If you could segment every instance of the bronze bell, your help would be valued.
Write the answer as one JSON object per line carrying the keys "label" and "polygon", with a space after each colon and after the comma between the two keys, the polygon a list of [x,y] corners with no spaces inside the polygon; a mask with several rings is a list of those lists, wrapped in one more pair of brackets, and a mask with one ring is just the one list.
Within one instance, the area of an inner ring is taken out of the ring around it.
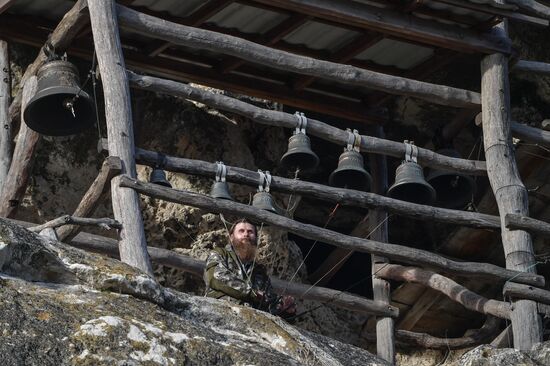
{"label": "bronze bell", "polygon": [[277,214],[281,214],[281,209],[276,204],[272,196],[269,192],[263,191],[259,191],[253,195],[252,206],[261,209],[269,211]]}
{"label": "bronze bell", "polygon": [[350,189],[369,191],[371,184],[371,176],[364,168],[364,163],[362,155],[358,152],[354,150],[347,150],[340,155],[337,169],[334,170],[329,177],[329,182],[330,186],[343,187]]}
{"label": "bronze bell", "polygon": [[414,161],[403,161],[398,167],[396,171],[395,183],[388,189],[388,196],[395,199],[420,204],[431,204],[435,199],[435,190],[424,178],[422,167]]}
{"label": "bronze bell", "polygon": [[165,172],[161,169],[157,167],[155,167],[152,171],[149,178],[150,183],[160,185],[165,187],[172,188],[172,186],[168,180],[167,180]]}
{"label": "bronze bell", "polygon": [[[436,206],[457,209],[462,209],[470,202],[475,192],[475,180],[470,176],[457,172],[435,169],[431,169],[426,180],[435,188],[437,198],[435,204]],[[455,149],[442,149],[437,151],[437,153],[451,157],[460,158],[460,154]]]}
{"label": "bronze bell", "polygon": [[24,119],[29,128],[44,135],[61,136],[76,134],[94,125],[95,117],[94,103],[88,94],[80,89],[80,82],[77,68],[69,62],[64,60],[55,60],[44,64],[37,72],[37,92],[29,102],[24,111]]}
{"label": "bronze bell", "polygon": [[288,149],[286,153],[282,157],[280,161],[283,166],[288,169],[313,170],[319,165],[319,158],[311,149],[310,138],[303,133],[296,133],[289,138]]}
{"label": "bronze bell", "polygon": [[224,199],[233,201],[234,200],[229,191],[228,185],[226,181],[215,181],[212,186],[211,189],[210,195],[214,198]]}

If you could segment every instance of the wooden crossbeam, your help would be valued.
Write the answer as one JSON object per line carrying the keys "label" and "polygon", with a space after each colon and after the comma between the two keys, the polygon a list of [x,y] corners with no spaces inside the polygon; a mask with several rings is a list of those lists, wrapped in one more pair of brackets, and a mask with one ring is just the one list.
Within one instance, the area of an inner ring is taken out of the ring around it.
{"label": "wooden crossbeam", "polygon": [[545,290],[536,288],[529,286],[517,284],[516,283],[506,282],[503,288],[503,295],[507,297],[518,299],[528,299],[545,304],[550,304],[550,291]]}
{"label": "wooden crossbeam", "polygon": [[309,58],[279,51],[238,38],[227,35],[172,23],[140,13],[122,6],[116,6],[121,26],[131,31],[172,42],[179,45],[223,53],[233,56],[246,59],[259,64],[281,70],[313,76],[346,84],[353,85],[424,99],[434,103],[459,107],[477,107],[480,103],[480,97],[478,93],[461,89],[427,83],[404,78],[386,75],[354,67]]}
{"label": "wooden crossbeam", "polygon": [[532,61],[522,60],[517,61],[512,67],[511,71],[517,73],[531,73],[538,74],[546,76],[550,76],[550,64],[548,63]]}
{"label": "wooden crossbeam", "polygon": [[7,11],[16,1],[17,0],[0,0],[0,14],[1,14]]}

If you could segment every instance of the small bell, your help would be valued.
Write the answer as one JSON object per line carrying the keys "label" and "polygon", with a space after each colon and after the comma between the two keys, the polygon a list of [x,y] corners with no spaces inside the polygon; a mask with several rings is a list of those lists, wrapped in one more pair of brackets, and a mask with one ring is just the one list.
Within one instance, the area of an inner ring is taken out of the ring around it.
{"label": "small bell", "polygon": [[155,167],[152,171],[149,178],[150,183],[152,183],[166,187],[171,188],[172,188],[172,186],[166,177],[165,171],[159,168],[160,167]]}
{"label": "small bell", "polygon": [[312,170],[318,166],[319,162],[319,158],[311,149],[311,143],[309,137],[306,135],[307,119],[303,113],[296,112],[295,115],[298,120],[298,124],[294,133],[289,139],[287,152],[281,157],[281,164],[288,169]]}
{"label": "small bell", "polygon": [[412,141],[405,140],[405,159],[398,167],[396,171],[395,182],[388,190],[388,196],[399,200],[420,204],[431,204],[435,199],[435,190],[425,181],[422,167],[417,163],[418,149]]}
{"label": "small bell", "polygon": [[28,127],[35,131],[44,135],[61,136],[76,134],[94,125],[95,121],[95,113],[94,104],[90,96],[81,89],[78,71],[74,65],[64,60],[56,60],[45,63],[37,72],[37,92],[28,103],[24,111],[24,120]]}
{"label": "small bell", "polygon": [[364,161],[359,148],[361,137],[356,129],[352,131],[347,128],[348,136],[348,141],[347,146],[344,151],[339,157],[338,166],[329,176],[329,184],[333,186],[351,189],[368,191],[370,188],[372,179],[369,173],[364,168]]}
{"label": "small bell", "polygon": [[435,199],[435,190],[424,178],[422,167],[414,161],[403,161],[398,167],[396,171],[396,176],[394,184],[388,189],[388,196],[395,199],[420,204],[431,204]]}
{"label": "small bell", "polygon": [[261,209],[266,210],[280,215],[280,208],[276,204],[272,196],[269,192],[261,191],[254,194],[252,202],[252,206]]}
{"label": "small bell", "polygon": [[[470,176],[456,172],[437,169],[431,169],[426,180],[433,186],[436,192],[437,199],[435,203],[436,206],[455,209],[462,209],[470,202],[475,192],[475,180]],[[437,153],[451,157],[460,158],[460,154],[455,149],[444,149],[436,151]]]}
{"label": "small bell", "polygon": [[221,162],[216,162],[217,166],[216,179],[211,188],[210,196],[214,198],[224,199],[234,201],[234,200],[230,193],[228,185],[226,181],[227,167]]}

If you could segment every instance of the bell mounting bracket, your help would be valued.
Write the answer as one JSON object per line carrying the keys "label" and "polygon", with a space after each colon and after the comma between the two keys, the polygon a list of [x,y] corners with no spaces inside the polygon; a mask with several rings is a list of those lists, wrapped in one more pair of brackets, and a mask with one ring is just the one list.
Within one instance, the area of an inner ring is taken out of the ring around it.
{"label": "bell mounting bracket", "polygon": [[405,161],[408,162],[412,162],[417,163],[418,152],[418,148],[414,143],[414,141],[404,140],[405,150]]}
{"label": "bell mounting bracket", "polygon": [[305,135],[306,133],[307,122],[307,118],[303,112],[298,112],[298,111],[293,115],[295,115],[298,121],[294,134],[300,134],[300,133]]}
{"label": "bell mounting bracket", "polygon": [[269,171],[267,171],[263,172],[262,170],[258,170],[259,177],[259,181],[258,192],[263,192],[261,191],[269,192],[272,179],[272,177]]}
{"label": "bell mounting bracket", "polygon": [[345,149],[345,151],[353,151],[360,152],[361,136],[356,129],[350,130],[352,129],[347,128],[346,131],[348,134],[347,145]]}
{"label": "bell mounting bracket", "polygon": [[166,164],[166,155],[162,153],[157,153],[157,159],[156,163],[154,167],[156,169],[164,169],[164,168]]}
{"label": "bell mounting bracket", "polygon": [[217,161],[216,164],[217,165],[215,179],[216,182],[226,182],[227,168],[225,164],[221,161]]}

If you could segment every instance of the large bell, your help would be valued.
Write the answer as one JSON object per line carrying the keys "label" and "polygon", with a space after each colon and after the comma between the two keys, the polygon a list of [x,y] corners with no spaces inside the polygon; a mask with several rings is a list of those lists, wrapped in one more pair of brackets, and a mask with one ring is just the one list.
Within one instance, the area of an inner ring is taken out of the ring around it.
{"label": "large bell", "polygon": [[159,168],[154,168],[151,173],[150,175],[149,182],[155,184],[160,185],[165,187],[172,188],[172,186],[168,180],[167,179],[164,170],[163,170]]}
{"label": "large bell", "polygon": [[229,200],[234,200],[229,191],[228,185],[227,182],[223,181],[215,181],[212,186],[211,189],[210,195],[214,198],[224,199]]}
{"label": "large bell", "polygon": [[340,155],[337,169],[333,171],[329,177],[329,182],[330,186],[343,187],[350,189],[369,191],[371,184],[371,176],[364,168],[364,163],[362,155],[358,152],[354,150],[349,150],[344,152]]}
{"label": "large bell", "polygon": [[89,95],[80,88],[80,83],[77,68],[68,61],[56,60],[47,63],[38,70],[37,92],[27,105],[24,111],[24,119],[29,128],[44,135],[61,136],[76,134],[94,125],[95,117],[95,111],[93,102]]}
{"label": "large bell", "polygon": [[[435,169],[431,169],[426,180],[432,185],[436,192],[437,197],[435,205],[441,207],[457,209],[462,209],[470,202],[475,192],[475,180],[471,177],[457,172]],[[444,149],[436,151],[437,153],[451,157],[460,158],[460,154],[455,149]]]}
{"label": "large bell", "polygon": [[422,167],[417,163],[410,161],[403,161],[398,167],[396,171],[395,183],[388,189],[388,196],[400,200],[420,204],[431,204],[435,199],[436,194],[434,189],[424,178]]}
{"label": "large bell", "polygon": [[272,212],[277,214],[281,214],[281,209],[277,206],[273,199],[272,195],[268,192],[264,191],[259,191],[253,196],[252,205],[254,207]]}
{"label": "large bell", "polygon": [[280,161],[283,166],[289,170],[298,168],[301,170],[311,170],[316,168],[319,163],[319,158],[311,149],[311,145],[309,137],[301,132],[293,135],[289,138],[288,149],[286,153],[282,157]]}

